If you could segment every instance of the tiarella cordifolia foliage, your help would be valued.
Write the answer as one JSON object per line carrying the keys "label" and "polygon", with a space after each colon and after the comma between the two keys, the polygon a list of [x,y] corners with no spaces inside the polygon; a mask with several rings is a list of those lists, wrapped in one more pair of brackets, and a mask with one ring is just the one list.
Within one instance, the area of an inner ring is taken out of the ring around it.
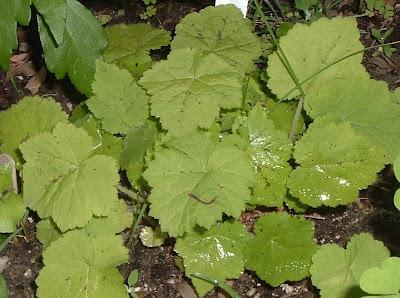
{"label": "tiarella cordifolia foliage", "polygon": [[[148,52],[169,44],[170,34],[144,24],[108,27],[109,46],[104,53],[105,62],[101,61],[100,51],[106,47],[105,35],[86,10],[73,0],[60,1],[56,15],[51,15],[45,1],[34,2],[39,14],[39,27],[47,65],[59,78],[67,73],[80,91],[91,97],[77,107],[69,118],[52,98],[27,97],[0,115],[0,132],[1,150],[11,155],[22,170],[24,203],[43,219],[37,226],[37,237],[44,245],[44,266],[37,280],[39,297],[69,296],[84,292],[87,297],[126,297],[122,277],[115,267],[128,260],[128,252],[117,233],[129,226],[131,219],[124,202],[117,197],[118,171],[123,168],[134,189],[148,189],[149,214],[159,221],[160,227],[141,236],[150,238],[149,245],[162,242],[166,235],[177,238],[175,250],[183,258],[187,276],[197,272],[209,273],[219,279],[238,278],[245,268],[255,271],[267,283],[276,286],[287,280],[301,280],[311,273],[313,283],[328,297],[341,297],[350,291],[374,293],[392,293],[399,288],[371,288],[366,284],[378,271],[363,272],[372,265],[390,273],[397,260],[383,261],[389,257],[387,248],[367,234],[354,236],[346,250],[334,245],[323,245],[319,250],[313,239],[314,224],[303,217],[275,211],[260,217],[254,227],[253,238],[238,219],[244,210],[257,206],[280,207],[285,204],[299,213],[310,207],[343,205],[357,200],[358,191],[374,182],[378,171],[400,154],[399,91],[391,94],[384,83],[371,80],[361,63],[362,54],[356,55],[336,64],[337,60],[362,49],[355,20],[348,18],[321,19],[309,25],[296,24],[279,42],[305,91],[304,108],[310,122],[306,130],[304,115],[300,115],[295,141],[289,141],[288,136],[299,94],[277,51],[269,57],[266,82],[260,79],[260,72],[252,71],[253,62],[261,52],[261,41],[234,5],[211,7],[185,17],[177,27],[168,59],[153,64]],[[29,1],[15,1],[6,22],[25,24],[28,18]],[[81,57],[81,48],[87,44],[75,44],[75,24],[89,27],[95,33],[87,43],[94,48]],[[197,292],[202,296],[214,287],[209,283],[193,278]],[[9,208],[7,197],[1,198],[0,211]],[[10,39],[7,48],[0,48],[0,54],[16,46]],[[271,92],[269,97],[260,90],[268,87]],[[278,99],[290,99],[276,107]],[[330,277],[323,269],[333,267]],[[326,37],[322,44],[319,39],[322,34]]]}

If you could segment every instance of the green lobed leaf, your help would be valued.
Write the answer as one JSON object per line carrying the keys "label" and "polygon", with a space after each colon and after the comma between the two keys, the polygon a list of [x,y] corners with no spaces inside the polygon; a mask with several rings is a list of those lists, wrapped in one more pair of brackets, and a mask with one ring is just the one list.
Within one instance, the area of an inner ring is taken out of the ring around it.
{"label": "green lobed leaf", "polygon": [[383,295],[390,295],[399,296],[400,286],[400,258],[396,257],[392,257],[384,260],[380,267],[372,267],[368,269],[361,275],[360,280],[360,285],[361,289],[369,294],[378,294],[380,298]]}
{"label": "green lobed leaf", "polygon": [[89,235],[95,236],[102,235],[114,235],[122,231],[127,228],[132,224],[133,220],[132,213],[127,211],[127,206],[123,200],[114,201],[109,216],[95,216],[89,221],[88,225],[83,228],[87,233]]}
{"label": "green lobed leaf", "polygon": [[139,82],[147,91],[152,96],[150,100],[151,106],[151,114],[156,117],[160,117],[161,125],[174,136],[180,136],[195,131],[197,127],[209,129],[219,116],[220,108],[230,109],[241,107],[242,85],[236,77],[237,69],[228,64],[216,55],[212,53],[205,56],[193,49],[180,49],[171,52],[166,61],[160,61],[144,74]]}
{"label": "green lobed leaf", "polygon": [[309,207],[308,205],[302,203],[299,199],[294,197],[289,194],[288,193],[285,199],[285,203],[288,208],[293,210],[298,213],[302,213],[306,212]]}
{"label": "green lobed leaf", "polygon": [[157,225],[155,229],[154,230],[150,227],[144,226],[141,230],[139,236],[144,246],[149,247],[156,247],[162,245],[168,237],[167,233],[161,231],[161,227]]}
{"label": "green lobed leaf", "polygon": [[210,6],[200,11],[199,13],[195,12],[184,17],[176,27],[174,39],[171,44],[172,51],[184,48],[189,48],[202,51],[211,54],[216,55],[221,58],[226,62],[236,67],[242,76],[247,72],[250,72],[254,63],[253,60],[257,58],[261,51],[261,42],[257,35],[251,32],[253,29],[249,20],[243,18],[242,13],[233,5],[221,5],[216,7]]}
{"label": "green lobed leaf", "polygon": [[394,91],[390,93],[390,97],[392,101],[398,104],[400,104],[400,87],[399,87],[394,90]]}
{"label": "green lobed leaf", "polygon": [[116,267],[121,264],[128,261],[128,249],[123,246],[123,241],[121,236],[106,235],[89,236],[83,231],[70,231],[61,238],[54,242],[43,253],[43,260],[45,267],[40,271],[35,283],[38,285],[37,296],[41,298],[50,297],[127,297],[126,289],[123,283],[123,278]]}
{"label": "green lobed leaf", "polygon": [[[285,133],[289,136],[294,116],[296,111],[297,105],[297,101],[291,100],[293,101],[288,101],[282,102],[277,106],[275,106],[276,102],[272,100],[266,100],[265,107],[268,112],[268,118],[274,122],[275,128]],[[302,130],[305,130],[305,124],[304,126],[305,121],[303,113],[300,116],[296,131],[296,135],[299,135]]]}
{"label": "green lobed leaf", "polygon": [[17,229],[16,226],[23,216],[26,210],[26,206],[22,197],[15,193],[13,192],[7,194],[4,198],[0,199],[0,233],[12,233]]}
{"label": "green lobed leaf", "polygon": [[249,78],[247,83],[247,80],[244,84],[244,88],[246,100],[247,104],[248,102],[250,104],[245,107],[253,106],[257,103],[265,104],[267,97],[263,91],[261,89],[260,83],[258,82],[256,78],[250,77]]}
{"label": "green lobed leaf", "polygon": [[292,149],[292,145],[286,134],[275,129],[273,122],[267,116],[261,105],[256,105],[249,113],[247,119],[242,122],[238,130],[240,135],[246,138],[249,144],[247,151],[252,158],[252,162],[256,176],[256,183],[253,188],[251,205],[264,205],[269,207],[282,206],[283,202],[286,197],[287,191],[286,184],[287,178],[292,169],[287,161],[291,158]]}
{"label": "green lobed leaf", "polygon": [[61,110],[61,105],[52,98],[42,98],[38,96],[32,97],[25,97],[16,104],[5,111],[0,112],[0,133],[1,151],[4,153],[8,153],[15,161],[17,169],[21,169],[23,162],[22,156],[18,146],[23,142],[39,133],[46,132],[50,132],[58,122],[67,123],[67,114]]}
{"label": "green lobed leaf", "polygon": [[[279,43],[299,81],[302,81],[329,64],[353,52],[362,50],[363,46],[359,40],[360,35],[355,18],[336,17],[331,19],[322,18],[317,21],[313,22],[309,25],[297,23],[288,33],[280,39]],[[363,55],[360,53],[336,64],[302,85],[304,91],[314,87],[318,87],[326,84],[330,84],[330,80],[337,77],[345,79],[350,78],[355,75],[359,75],[368,76],[365,69],[361,64]],[[269,76],[268,87],[280,98],[296,86],[284,65],[279,53],[276,50],[269,58],[267,71]],[[288,100],[296,97],[300,94],[298,89],[289,95]],[[324,42],[321,43],[321,36],[324,36]]]}
{"label": "green lobed leaf", "polygon": [[122,153],[123,147],[123,138],[115,136],[103,130],[100,120],[96,119],[89,111],[86,105],[80,105],[75,108],[69,120],[73,123],[78,127],[80,127],[87,131],[88,134],[93,138],[94,144],[94,149],[91,155],[100,155],[102,154],[113,157],[119,165],[119,161]]}
{"label": "green lobed leaf", "polygon": [[254,227],[254,232],[257,236],[247,241],[244,251],[244,255],[246,262],[246,268],[255,271],[259,277],[271,285],[275,287],[287,280],[296,281],[303,279],[309,275],[308,271],[311,265],[311,258],[317,249],[317,245],[313,240],[314,230],[314,226],[313,222],[305,220],[304,217],[296,217],[286,213],[278,213],[274,212],[259,218]]}
{"label": "green lobed leaf", "polygon": [[400,190],[397,190],[394,195],[394,204],[396,208],[400,211]]}
{"label": "green lobed leaf", "polygon": [[[115,235],[131,225],[132,221],[132,214],[126,211],[126,205],[123,200],[114,201],[110,214],[105,217],[93,217],[83,229],[89,236],[107,235]],[[37,230],[36,235],[37,239],[43,244],[43,249],[46,249],[50,244],[58,239],[62,236],[62,233],[53,220],[49,217],[40,221],[36,227]]]}
{"label": "green lobed leaf", "polygon": [[1,199],[1,194],[7,191],[11,188],[12,184],[12,168],[10,163],[5,163],[7,164],[3,165],[0,163],[0,197]]}
{"label": "green lobed leaf", "polygon": [[171,35],[168,31],[152,27],[148,24],[133,24],[129,25],[123,24],[118,24],[113,26],[109,26],[105,29],[109,42],[108,48],[103,53],[105,61],[116,65],[123,69],[129,70],[135,79],[139,79],[147,69],[149,69],[152,65],[152,61],[150,55],[150,50],[160,49],[163,46],[169,45],[171,39]]}
{"label": "green lobed leaf", "polygon": [[[396,177],[397,180],[400,181],[400,157],[398,157],[394,160],[393,164],[393,167],[394,173]],[[397,209],[400,210],[400,190],[398,190],[395,192],[394,199],[394,204]]]}
{"label": "green lobed leaf", "polygon": [[71,124],[58,123],[52,132],[39,134],[22,144],[20,148],[26,161],[23,170],[24,192],[24,199],[29,208],[36,210],[41,218],[52,217],[62,232],[72,228],[85,226],[93,215],[100,216],[107,216],[117,197],[117,192],[115,186],[119,180],[118,170],[114,159],[108,156],[99,155],[91,156],[93,149],[93,140],[84,129],[77,128]]}
{"label": "green lobed leaf", "polygon": [[145,185],[145,181],[142,177],[144,171],[147,167],[145,161],[145,157],[147,152],[152,149],[159,136],[155,122],[147,121],[143,125],[133,129],[128,133],[124,139],[123,150],[121,157],[121,169],[126,170],[127,175],[132,187],[139,188]]}
{"label": "green lobed leaf", "polygon": [[17,34],[17,22],[22,25],[27,26],[31,18],[31,12],[30,8],[31,2],[30,0],[1,0],[0,3],[1,10],[0,11],[0,28],[2,28],[0,31],[0,67],[4,69],[5,71],[9,71],[10,67],[10,61],[11,53],[12,49],[16,49],[18,45]]}
{"label": "green lobed leaf", "polygon": [[390,153],[390,160],[393,161],[400,153],[400,119],[398,116],[400,113],[400,106],[391,100],[391,95],[385,82],[372,80],[367,78],[359,77],[344,79],[332,79],[329,84],[324,84],[313,90],[309,90],[305,98],[305,108],[308,114],[313,118],[329,113],[333,113],[342,121],[349,122],[354,130],[358,133],[366,137]]}
{"label": "green lobed leaf", "polygon": [[38,241],[43,244],[43,251],[46,250],[49,245],[57,240],[62,237],[62,233],[59,229],[56,224],[50,217],[43,219],[39,222],[36,225],[36,233],[35,235]]}
{"label": "green lobed leaf", "polygon": [[7,298],[8,296],[7,291],[7,287],[6,282],[2,274],[0,274],[0,298]]}
{"label": "green lobed leaf", "polygon": [[[48,6],[49,1],[39,0],[33,0],[34,4],[38,6],[39,13],[38,17],[39,33],[42,44],[47,68],[56,75],[56,79],[61,79],[67,74],[72,82],[79,91],[87,96],[92,95],[91,85],[94,79],[95,67],[95,61],[102,58],[101,53],[107,46],[107,37],[100,23],[91,12],[76,0],[53,0],[51,10]],[[61,30],[63,30],[61,39]]]}
{"label": "green lobed leaf", "polygon": [[343,122],[339,123],[331,122],[335,119],[331,114],[317,118],[300,140],[296,143],[293,156],[299,165],[290,175],[287,184],[290,194],[300,199],[302,203],[315,207],[325,205],[333,207],[339,205],[345,205],[357,200],[359,190],[365,188],[376,180],[378,172],[384,167],[387,159],[385,151],[368,140],[356,134],[349,123]]}
{"label": "green lobed leaf", "polygon": [[96,118],[100,119],[104,129],[113,134],[127,134],[132,128],[143,125],[149,114],[148,107],[148,97],[143,89],[137,84],[128,71],[120,69],[116,66],[99,61],[97,61],[95,79],[92,85],[94,95],[89,98],[86,102],[87,105]]}
{"label": "green lobed leaf", "polygon": [[[241,150],[233,146],[226,146],[221,143],[217,143],[198,132],[180,138],[172,139],[161,147],[156,147],[155,159],[148,163],[148,168],[143,175],[153,189],[148,199],[151,204],[149,214],[159,220],[162,230],[168,232],[171,237],[180,236],[189,231],[197,224],[207,229],[222,218],[222,213],[237,218],[245,208],[245,204],[250,201],[250,188],[254,182],[254,171],[248,156]],[[203,203],[198,200],[208,203],[209,205]]]}
{"label": "green lobed leaf", "polygon": [[198,227],[195,228],[193,232],[188,233],[183,236],[178,238],[175,247],[175,251],[184,259],[185,275],[191,278],[196,290],[200,297],[204,296],[208,292],[213,289],[214,285],[197,278],[192,278],[192,274],[196,272],[209,274],[216,278],[221,280],[237,278],[243,273],[244,266],[243,251],[246,244],[250,239],[250,235],[246,230],[243,224],[235,220],[230,220],[220,224],[215,225],[208,230]]}
{"label": "green lobed leaf", "polygon": [[322,245],[312,258],[312,264],[310,270],[313,285],[319,288],[321,296],[326,298],[349,297],[361,297],[363,293],[359,287],[360,276],[370,267],[379,266],[382,262],[390,256],[389,250],[385,247],[381,241],[374,240],[371,234],[365,233],[360,234],[353,236],[347,245],[346,249],[342,248],[335,244],[326,244]]}

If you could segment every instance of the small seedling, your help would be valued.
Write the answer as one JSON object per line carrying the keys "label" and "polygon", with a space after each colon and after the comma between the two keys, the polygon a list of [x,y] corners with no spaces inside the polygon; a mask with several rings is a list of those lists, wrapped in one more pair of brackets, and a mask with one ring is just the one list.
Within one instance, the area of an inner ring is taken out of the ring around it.
{"label": "small seedling", "polygon": [[385,4],[383,0],[365,0],[366,7],[365,12],[366,16],[372,17],[376,14],[382,15],[386,21],[387,18],[388,19],[394,15],[394,9],[391,5],[387,4]]}
{"label": "small seedling", "polygon": [[153,6],[147,6],[146,11],[140,14],[140,18],[143,20],[145,20],[151,17],[156,15],[156,8]]}
{"label": "small seedling", "polygon": [[139,270],[135,269],[130,274],[128,278],[128,286],[126,286],[127,288],[127,292],[130,296],[135,298],[139,298],[140,297],[136,294],[135,293],[134,285],[138,282],[138,271]]}
{"label": "small seedling", "polygon": [[143,20],[146,20],[151,17],[156,15],[156,8],[152,5],[156,4],[156,0],[143,0],[143,2],[147,7],[146,6],[146,11],[140,14],[140,18]]}
{"label": "small seedling", "polygon": [[387,45],[385,45],[385,41],[390,35],[393,32],[394,28],[390,28],[390,29],[386,31],[382,36],[382,33],[381,32],[375,29],[372,29],[371,32],[372,34],[376,39],[382,46],[377,49],[379,50],[375,52],[371,55],[375,57],[381,52],[383,52],[387,57],[391,57],[392,53],[396,51],[396,49]]}

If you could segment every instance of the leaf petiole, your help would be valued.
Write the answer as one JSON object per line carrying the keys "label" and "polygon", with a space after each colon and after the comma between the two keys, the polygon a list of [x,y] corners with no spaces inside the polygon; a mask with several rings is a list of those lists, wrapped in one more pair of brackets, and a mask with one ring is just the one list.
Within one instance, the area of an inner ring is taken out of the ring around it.
{"label": "leaf petiole", "polygon": [[7,237],[7,239],[2,242],[0,246],[0,253],[10,241],[21,231],[24,229],[21,227],[19,228],[13,233]]}
{"label": "leaf petiole", "polygon": [[[305,83],[313,78],[323,71],[340,62],[355,55],[362,53],[368,50],[378,48],[385,45],[390,45],[399,44],[400,42],[400,41],[394,41],[396,42],[392,42],[378,45],[362,49],[363,50],[356,51],[345,56],[327,65],[305,79],[300,82],[301,85]],[[267,110],[267,114],[271,112],[293,92],[297,89],[299,89],[296,87],[298,86],[294,87],[278,100],[276,104],[268,111]]]}
{"label": "leaf petiole", "polygon": [[222,281],[217,279],[210,275],[203,273],[196,272],[192,274],[191,275],[195,277],[206,281],[214,285],[219,287],[229,294],[232,298],[243,298],[238,294],[230,287]]}
{"label": "leaf petiole", "polygon": [[140,223],[143,216],[146,210],[149,205],[149,204],[146,199],[136,219],[135,220],[134,224],[132,228],[130,236],[128,241],[128,245],[132,240],[133,236],[138,227],[139,223]]}

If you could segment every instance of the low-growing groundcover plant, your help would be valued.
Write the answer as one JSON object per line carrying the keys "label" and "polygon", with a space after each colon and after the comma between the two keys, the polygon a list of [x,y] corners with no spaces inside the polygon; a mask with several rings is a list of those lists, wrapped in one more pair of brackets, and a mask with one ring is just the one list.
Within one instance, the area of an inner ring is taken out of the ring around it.
{"label": "low-growing groundcover plant", "polygon": [[[149,215],[158,220],[159,226],[152,236],[162,238],[161,231],[176,239],[175,251],[183,259],[186,276],[190,278],[198,294],[202,296],[214,288],[214,284],[196,277],[205,274],[219,280],[238,278],[245,269],[251,270],[270,285],[277,286],[286,281],[298,281],[310,276],[313,284],[320,289],[322,297],[361,297],[370,294],[397,294],[399,289],[397,273],[398,262],[381,243],[368,234],[355,235],[345,249],[333,244],[319,246],[313,241],[314,224],[300,214],[310,207],[346,205],[357,200],[359,191],[376,181],[376,173],[400,156],[400,112],[398,92],[390,93],[385,83],[371,80],[361,62],[363,48],[354,18],[322,18],[310,24],[297,24],[278,40],[277,50],[269,56],[267,70],[254,70],[254,61],[262,52],[262,41],[252,30],[251,25],[233,5],[206,8],[185,17],[177,27],[168,59],[153,63],[148,52],[170,43],[169,33],[143,25],[119,25],[105,29],[109,42],[103,58],[95,61],[93,80],[82,76],[90,86],[89,98],[68,116],[52,98],[26,97],[0,115],[0,150],[14,159],[22,177],[22,196],[25,206],[37,212],[41,220],[37,225],[37,237],[43,244],[43,267],[36,281],[38,297],[126,297],[128,292],[116,266],[128,261],[128,252],[119,233],[132,224],[132,215],[117,194],[117,188],[121,190],[119,170],[124,169],[135,193],[140,214],[149,206]],[[243,211],[261,206],[281,208],[284,204],[298,213],[274,212],[261,216],[250,233],[238,219]],[[59,38],[57,52],[69,41],[68,25],[62,29],[49,25],[47,33]],[[46,21],[46,7],[40,8],[41,1],[33,1]],[[6,198],[0,197],[0,213],[5,209]],[[73,0],[63,2],[69,10]],[[6,166],[0,174],[10,176]],[[263,91],[266,87],[272,92],[267,96]],[[149,192],[148,197],[141,195],[144,189]],[[127,289],[132,292],[133,280]],[[386,272],[377,279],[380,270]]]}

